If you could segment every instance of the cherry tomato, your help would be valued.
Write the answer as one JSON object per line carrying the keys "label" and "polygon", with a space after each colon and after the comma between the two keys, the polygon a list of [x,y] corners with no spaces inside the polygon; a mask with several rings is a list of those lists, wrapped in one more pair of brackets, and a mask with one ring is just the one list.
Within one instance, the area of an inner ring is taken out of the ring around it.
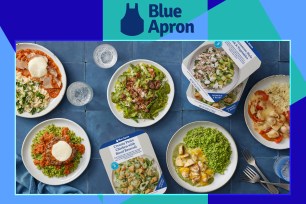
{"label": "cherry tomato", "polygon": [[274,139],[268,137],[266,133],[260,133],[261,136],[265,139],[269,141],[274,141]]}
{"label": "cherry tomato", "polygon": [[290,120],[290,111],[286,111],[288,112],[284,112],[284,115],[289,123]]}
{"label": "cherry tomato", "polygon": [[265,93],[265,92],[261,90],[257,90],[255,93],[255,95],[257,95],[261,96],[262,100],[267,101],[269,99],[269,95]]}
{"label": "cherry tomato", "polygon": [[275,144],[276,143],[280,143],[282,141],[283,137],[280,133],[280,136],[274,139]]}
{"label": "cherry tomato", "polygon": [[259,119],[255,114],[250,116],[252,117],[251,118],[256,122],[263,122],[264,120]]}
{"label": "cherry tomato", "polygon": [[257,114],[252,114],[250,110],[250,104],[248,107],[248,113],[251,118],[254,122],[262,122],[265,121],[260,119],[255,115]]}
{"label": "cherry tomato", "polygon": [[261,130],[260,133],[260,134],[264,134],[270,132],[272,128],[271,127],[265,130]]}

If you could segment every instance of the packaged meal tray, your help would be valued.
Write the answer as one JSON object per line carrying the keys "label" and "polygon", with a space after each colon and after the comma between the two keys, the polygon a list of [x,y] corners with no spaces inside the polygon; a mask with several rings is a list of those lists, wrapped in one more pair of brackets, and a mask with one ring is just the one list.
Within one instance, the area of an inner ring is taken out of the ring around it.
{"label": "packaged meal tray", "polygon": [[124,136],[103,144],[100,148],[99,152],[111,184],[113,189],[116,194],[161,194],[165,192],[167,188],[167,185],[163,175],[148,134],[142,131],[137,131],[137,132]]}
{"label": "packaged meal tray", "polygon": [[227,117],[233,114],[236,110],[238,105],[244,89],[247,83],[248,79],[244,81],[235,88],[224,97],[224,98],[217,102],[210,102],[204,99],[202,95],[194,88],[192,84],[190,84],[186,92],[186,95],[189,102],[195,106],[223,117]]}
{"label": "packaged meal tray", "polygon": [[231,91],[245,80],[255,71],[260,67],[261,61],[257,52],[248,41],[216,41],[212,42],[206,41],[197,48],[182,61],[182,69],[183,73],[194,87],[198,90],[205,100],[212,102],[217,102],[224,98]]}

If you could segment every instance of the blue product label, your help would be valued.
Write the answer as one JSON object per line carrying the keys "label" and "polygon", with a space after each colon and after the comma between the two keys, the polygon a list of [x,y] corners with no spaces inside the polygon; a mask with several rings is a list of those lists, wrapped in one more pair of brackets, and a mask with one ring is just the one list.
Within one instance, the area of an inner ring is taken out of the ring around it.
{"label": "blue product label", "polygon": [[217,102],[224,98],[227,94],[215,93],[209,93],[209,96],[216,102]]}
{"label": "blue product label", "polygon": [[245,41],[249,48],[254,52],[257,57],[261,60],[261,55],[259,53],[253,46],[249,41]]}
{"label": "blue product label", "polygon": [[222,46],[222,41],[216,41],[215,40],[214,45],[216,48],[221,48]]}
{"label": "blue product label", "polygon": [[111,165],[112,170],[114,170],[118,169],[119,165],[117,162],[112,162]]}
{"label": "blue product label", "polygon": [[156,191],[157,190],[167,187],[166,181],[165,180],[163,174],[162,174],[156,187]]}
{"label": "blue product label", "polygon": [[239,101],[238,101],[234,103],[229,106],[228,106],[221,110],[228,112],[228,113],[232,114],[236,111]]}
{"label": "blue product label", "polygon": [[134,137],[142,134],[146,132],[142,131],[136,131],[136,132],[123,136],[119,138],[103,144],[101,145],[100,149],[107,147],[112,145],[123,141]]}

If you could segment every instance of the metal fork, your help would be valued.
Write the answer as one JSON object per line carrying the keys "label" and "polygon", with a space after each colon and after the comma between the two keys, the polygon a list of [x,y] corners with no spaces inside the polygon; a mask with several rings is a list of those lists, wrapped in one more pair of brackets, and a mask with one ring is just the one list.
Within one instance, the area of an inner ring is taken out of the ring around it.
{"label": "metal fork", "polygon": [[277,186],[289,191],[290,189],[290,184],[280,183],[273,183],[260,180],[260,176],[251,168],[249,167],[245,167],[247,168],[243,171],[246,176],[247,177],[242,178],[242,180],[252,183],[261,182],[259,183],[271,184],[275,186]]}
{"label": "metal fork", "polygon": [[[243,158],[244,157],[248,164],[254,167],[255,167],[255,168],[259,173],[261,177],[262,177],[265,182],[269,182],[269,181],[264,175],[258,167],[254,158],[249,152],[248,150],[244,149],[242,151]],[[277,194],[279,193],[278,189],[273,185],[268,183],[266,184],[269,190],[272,194]],[[264,187],[266,186],[262,184]]]}

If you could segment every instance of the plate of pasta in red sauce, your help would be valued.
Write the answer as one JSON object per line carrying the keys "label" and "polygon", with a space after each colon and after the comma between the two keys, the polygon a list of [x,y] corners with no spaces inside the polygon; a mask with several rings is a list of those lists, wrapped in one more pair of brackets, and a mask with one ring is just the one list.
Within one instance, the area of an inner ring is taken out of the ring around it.
{"label": "plate of pasta in red sauce", "polygon": [[61,101],[65,93],[67,83],[65,71],[63,66],[59,59],[48,49],[40,45],[32,43],[20,43],[16,45],[16,115],[21,117],[30,118],[34,118],[42,116],[53,110]]}

